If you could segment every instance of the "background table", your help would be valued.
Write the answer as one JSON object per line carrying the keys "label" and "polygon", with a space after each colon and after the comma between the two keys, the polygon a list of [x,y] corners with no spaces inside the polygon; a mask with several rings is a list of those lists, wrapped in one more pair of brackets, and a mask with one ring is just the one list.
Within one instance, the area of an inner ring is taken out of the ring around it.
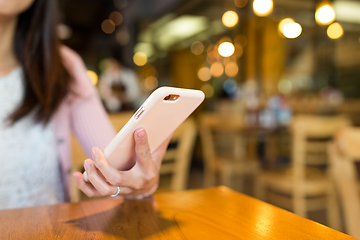
{"label": "background table", "polygon": [[347,235],[279,208],[231,190],[225,187],[214,188],[157,194],[153,197],[141,200],[106,199],[29,208],[0,211],[0,239],[244,239],[248,240],[257,239],[356,239]]}

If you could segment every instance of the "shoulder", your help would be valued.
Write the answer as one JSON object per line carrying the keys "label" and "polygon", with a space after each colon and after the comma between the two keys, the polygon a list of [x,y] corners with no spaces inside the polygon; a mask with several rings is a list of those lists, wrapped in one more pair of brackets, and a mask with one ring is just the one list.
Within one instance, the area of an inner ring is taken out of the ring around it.
{"label": "shoulder", "polygon": [[83,96],[87,96],[92,94],[97,91],[92,84],[89,78],[87,73],[87,69],[82,59],[79,54],[78,54],[73,50],[66,46],[62,45],[60,48],[60,54],[62,58],[64,64],[70,75],[73,80],[71,88],[72,92],[76,92],[76,95]]}

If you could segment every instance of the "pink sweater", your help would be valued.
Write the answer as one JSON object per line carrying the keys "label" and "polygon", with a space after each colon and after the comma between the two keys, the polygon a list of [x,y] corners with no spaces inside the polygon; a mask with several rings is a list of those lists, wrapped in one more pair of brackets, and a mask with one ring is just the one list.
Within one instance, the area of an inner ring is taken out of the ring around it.
{"label": "pink sweater", "polygon": [[79,55],[67,47],[63,46],[60,50],[63,58],[64,63],[74,80],[70,91],[58,109],[54,116],[55,128],[55,133],[63,180],[68,200],[70,196],[70,188],[71,166],[72,162],[71,155],[71,131],[72,129],[78,139],[87,155],[91,157],[91,148],[95,146],[104,149],[105,147],[115,135],[115,131],[103,106],[98,95],[97,91],[88,78],[85,65]]}

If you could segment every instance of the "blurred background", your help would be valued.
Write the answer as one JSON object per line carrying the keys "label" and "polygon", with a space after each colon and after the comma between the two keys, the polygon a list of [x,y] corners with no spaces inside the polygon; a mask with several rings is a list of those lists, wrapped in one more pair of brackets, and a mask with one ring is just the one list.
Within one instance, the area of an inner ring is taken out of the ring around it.
{"label": "blurred background", "polygon": [[[330,212],[341,205],[341,201],[333,205],[327,205],[330,200],[338,201],[341,197],[329,175],[330,163],[327,147],[339,129],[348,126],[359,127],[360,120],[360,0],[335,0],[331,1],[313,0],[132,0],[64,0],[60,3],[62,23],[58,30],[63,43],[79,53],[87,66],[89,77],[97,88],[115,126],[119,130],[152,91],[161,86],[169,86],[200,89],[206,94],[206,100],[178,132],[169,148],[169,158],[163,164],[161,185],[170,184],[170,191],[219,185],[226,185],[236,190],[267,201],[348,233],[346,216]],[[314,202],[318,196],[323,202]],[[74,142],[74,155],[78,148]]]}

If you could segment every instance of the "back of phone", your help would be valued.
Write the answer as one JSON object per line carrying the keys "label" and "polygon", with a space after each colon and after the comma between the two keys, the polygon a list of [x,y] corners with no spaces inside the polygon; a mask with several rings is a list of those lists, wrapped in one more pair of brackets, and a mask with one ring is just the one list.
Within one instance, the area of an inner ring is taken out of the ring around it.
{"label": "back of phone", "polygon": [[168,137],[173,133],[176,129],[200,104],[204,100],[204,95],[203,91],[168,87],[161,87],[154,91],[116,136],[108,145],[105,149],[104,152],[107,159],[114,167],[120,170],[125,170],[131,168],[134,164],[134,156],[135,152],[134,147],[134,139],[133,134],[135,130],[141,127],[146,130],[151,151],[155,151],[164,141]]}

